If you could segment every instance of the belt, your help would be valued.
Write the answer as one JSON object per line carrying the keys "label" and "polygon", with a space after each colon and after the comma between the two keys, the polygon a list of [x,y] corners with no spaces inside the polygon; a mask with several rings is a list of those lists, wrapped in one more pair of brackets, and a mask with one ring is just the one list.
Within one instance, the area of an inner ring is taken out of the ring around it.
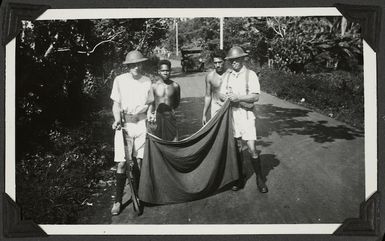
{"label": "belt", "polygon": [[132,114],[124,113],[123,116],[124,120],[121,120],[125,123],[136,123],[140,121],[141,120],[147,119],[145,118],[147,117],[146,113]]}

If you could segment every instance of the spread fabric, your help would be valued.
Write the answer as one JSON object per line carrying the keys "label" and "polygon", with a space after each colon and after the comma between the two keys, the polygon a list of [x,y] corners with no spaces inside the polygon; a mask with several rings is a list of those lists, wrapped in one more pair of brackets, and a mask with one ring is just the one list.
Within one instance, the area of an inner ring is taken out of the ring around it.
{"label": "spread fabric", "polygon": [[144,202],[156,204],[164,204],[185,202],[200,199],[216,193],[227,184],[239,179],[239,174],[236,153],[236,147],[233,135],[232,116],[231,109],[228,100],[215,116],[203,127],[197,132],[188,138],[175,142],[163,140],[151,134],[147,134],[144,156],[142,163],[139,187],[139,198]]}

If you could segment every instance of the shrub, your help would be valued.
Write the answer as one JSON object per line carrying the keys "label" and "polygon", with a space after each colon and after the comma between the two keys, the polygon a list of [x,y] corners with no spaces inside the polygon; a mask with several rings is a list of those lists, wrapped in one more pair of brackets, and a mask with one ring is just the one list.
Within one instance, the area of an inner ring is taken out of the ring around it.
{"label": "shrub", "polygon": [[364,127],[364,100],[363,77],[363,73],[357,74],[351,73],[344,71],[336,71],[327,73],[311,74],[299,74],[266,68],[261,69],[261,76],[260,81],[261,85],[261,89],[278,97],[295,102],[300,102],[301,98],[305,100],[304,104],[328,114],[332,113],[335,118],[360,128]]}
{"label": "shrub", "polygon": [[358,66],[362,65],[362,42],[360,36],[358,25],[354,25],[342,36],[340,30],[337,26],[341,18],[335,18],[301,17],[274,17],[268,18],[267,22],[270,27],[276,31],[277,36],[270,41],[271,53],[275,67],[282,70],[287,70],[298,73],[300,72],[313,73],[334,70],[341,70],[354,71]]}
{"label": "shrub", "polygon": [[17,202],[22,206],[23,216],[27,219],[31,219],[38,223],[75,223],[78,217],[78,212],[86,207],[85,204],[97,187],[99,181],[108,178],[99,174],[108,167],[113,165],[112,131],[106,131],[111,121],[111,116],[104,112],[96,113],[88,122],[84,122],[76,128],[70,129],[57,124],[50,130],[48,138],[49,140],[48,144],[39,147],[37,152],[28,152],[18,158],[16,163],[17,197]]}

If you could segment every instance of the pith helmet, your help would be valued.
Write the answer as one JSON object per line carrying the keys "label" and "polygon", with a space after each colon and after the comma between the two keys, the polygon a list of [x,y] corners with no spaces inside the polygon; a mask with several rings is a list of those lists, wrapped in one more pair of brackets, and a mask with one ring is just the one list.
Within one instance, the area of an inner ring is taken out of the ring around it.
{"label": "pith helmet", "polygon": [[133,50],[135,51],[129,51],[131,52],[127,53],[125,60],[123,63],[124,64],[130,64],[142,62],[148,60],[142,54],[142,53],[137,50]]}
{"label": "pith helmet", "polygon": [[228,53],[225,59],[227,60],[230,59],[234,59],[247,56],[248,54],[244,52],[244,51],[241,47],[235,46],[231,48]]}

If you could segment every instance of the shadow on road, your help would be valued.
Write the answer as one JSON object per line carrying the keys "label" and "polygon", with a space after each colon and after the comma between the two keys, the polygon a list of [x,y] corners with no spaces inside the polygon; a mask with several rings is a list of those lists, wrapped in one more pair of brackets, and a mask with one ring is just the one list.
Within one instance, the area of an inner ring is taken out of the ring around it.
{"label": "shadow on road", "polygon": [[[312,138],[317,143],[333,142],[338,139],[348,140],[352,140],[358,137],[364,137],[364,132],[356,130],[347,126],[343,125],[332,126],[327,120],[315,120],[315,121],[307,119],[302,120],[300,119],[308,117],[312,110],[300,109],[284,108],[271,105],[271,104],[257,105],[257,118],[256,125],[258,136],[263,137],[267,137],[274,132],[282,136],[295,134],[298,135],[307,135]],[[257,144],[258,144],[264,147],[269,146],[271,143],[258,140]]]}
{"label": "shadow on road", "polygon": [[[262,165],[262,176],[265,181],[266,181],[268,176],[270,172],[271,171],[280,164],[280,160],[276,158],[276,155],[272,154],[261,154],[260,157]],[[250,179],[256,171],[256,168],[255,163],[252,163],[248,152],[244,150],[243,153],[243,167],[242,167],[245,180],[245,181]],[[255,179],[254,182],[256,181]]]}
{"label": "shadow on road", "polygon": [[272,154],[261,154],[260,157],[262,165],[262,175],[265,180],[267,180],[267,178],[270,172],[271,171],[280,164],[280,160],[276,158],[276,155]]}

